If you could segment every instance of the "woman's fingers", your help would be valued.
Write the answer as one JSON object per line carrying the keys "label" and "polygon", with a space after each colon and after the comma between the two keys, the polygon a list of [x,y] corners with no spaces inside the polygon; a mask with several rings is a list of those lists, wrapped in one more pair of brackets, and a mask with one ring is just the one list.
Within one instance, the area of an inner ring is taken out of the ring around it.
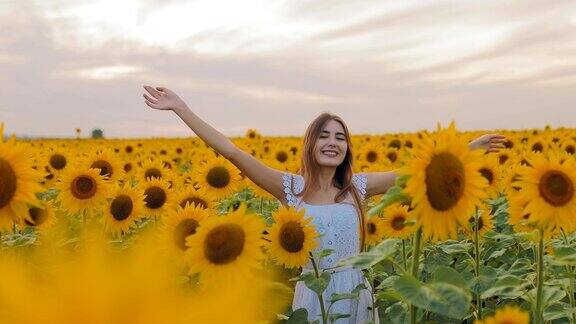
{"label": "woman's fingers", "polygon": [[150,107],[156,109],[161,109],[158,105],[150,102],[146,100],[145,103]]}
{"label": "woman's fingers", "polygon": [[144,87],[150,94],[151,95],[155,98],[159,98],[161,94],[161,93],[152,87],[148,86],[144,86]]}
{"label": "woman's fingers", "polygon": [[155,104],[159,103],[158,102],[156,99],[152,98],[148,95],[145,92],[143,95],[146,100],[151,102]]}

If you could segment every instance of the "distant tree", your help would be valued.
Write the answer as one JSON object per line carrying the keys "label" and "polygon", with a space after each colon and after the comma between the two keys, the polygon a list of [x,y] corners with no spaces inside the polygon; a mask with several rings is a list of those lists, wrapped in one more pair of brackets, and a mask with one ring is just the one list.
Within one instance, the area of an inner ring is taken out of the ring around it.
{"label": "distant tree", "polygon": [[93,129],[92,132],[92,138],[96,139],[97,138],[102,138],[104,137],[103,130],[101,129]]}

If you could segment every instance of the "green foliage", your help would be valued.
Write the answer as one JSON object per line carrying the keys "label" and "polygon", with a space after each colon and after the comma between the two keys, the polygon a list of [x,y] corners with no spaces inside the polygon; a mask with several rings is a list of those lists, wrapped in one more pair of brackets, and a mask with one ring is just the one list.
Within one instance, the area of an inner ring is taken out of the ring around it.
{"label": "green foliage", "polygon": [[382,242],[369,250],[369,251],[360,253],[360,254],[341,261],[337,266],[352,266],[359,269],[366,269],[373,266],[379,262],[385,259],[392,257],[396,253],[398,249],[398,245],[400,241],[396,239],[389,239]]}
{"label": "green foliage", "polygon": [[471,296],[464,280],[457,272],[449,268],[444,267],[438,269],[439,273],[431,283],[424,284],[410,275],[405,275],[396,280],[394,287],[406,301],[418,307],[440,315],[456,319],[463,319],[467,314],[470,307]]}

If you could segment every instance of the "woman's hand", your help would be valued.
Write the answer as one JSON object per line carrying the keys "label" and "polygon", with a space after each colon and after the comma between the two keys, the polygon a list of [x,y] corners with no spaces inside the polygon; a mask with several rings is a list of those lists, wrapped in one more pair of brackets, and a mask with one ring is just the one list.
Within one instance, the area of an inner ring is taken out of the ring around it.
{"label": "woman's hand", "polygon": [[144,86],[145,90],[149,93],[144,93],[145,103],[152,108],[160,110],[175,110],[184,108],[186,105],[182,99],[175,93],[167,88],[159,87],[154,88],[149,86]]}
{"label": "woman's hand", "polygon": [[506,137],[504,135],[496,134],[485,134],[475,139],[469,143],[469,148],[472,150],[481,148],[485,149],[487,153],[494,152],[499,152],[499,148],[504,148],[504,142],[506,141]]}

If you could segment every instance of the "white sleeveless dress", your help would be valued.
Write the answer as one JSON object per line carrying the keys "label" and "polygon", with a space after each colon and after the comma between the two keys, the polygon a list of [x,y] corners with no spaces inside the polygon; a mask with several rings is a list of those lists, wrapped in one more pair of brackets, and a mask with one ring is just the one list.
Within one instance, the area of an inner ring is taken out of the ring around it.
{"label": "white sleeveless dress", "polygon": [[[319,266],[323,269],[333,267],[341,260],[360,253],[359,222],[357,212],[353,204],[353,200],[350,196],[342,202],[324,205],[314,205],[308,204],[295,195],[303,190],[305,184],[302,176],[284,172],[283,179],[284,188],[288,205],[294,207],[298,210],[305,209],[305,217],[311,217],[316,229],[321,236],[319,246],[312,252],[316,255],[321,249],[333,249],[334,253],[323,259]],[[334,293],[350,293],[358,284],[363,283],[369,290],[364,289],[360,293],[358,301],[348,299],[337,301],[330,309],[330,314],[351,314],[349,318],[339,319],[333,323],[339,324],[352,323],[363,323],[368,322],[379,323],[378,316],[373,320],[372,301],[372,288],[361,271],[350,267],[328,270],[332,273],[330,282],[323,295],[326,310],[328,310],[330,297]],[[322,320],[320,307],[317,295],[301,281],[297,281],[292,306],[293,311],[302,308],[308,309],[308,321]],[[366,174],[354,174],[353,179],[353,184],[358,190],[363,200],[366,193]],[[310,260],[301,272],[314,271]],[[291,179],[292,178],[294,190],[292,190]]]}

